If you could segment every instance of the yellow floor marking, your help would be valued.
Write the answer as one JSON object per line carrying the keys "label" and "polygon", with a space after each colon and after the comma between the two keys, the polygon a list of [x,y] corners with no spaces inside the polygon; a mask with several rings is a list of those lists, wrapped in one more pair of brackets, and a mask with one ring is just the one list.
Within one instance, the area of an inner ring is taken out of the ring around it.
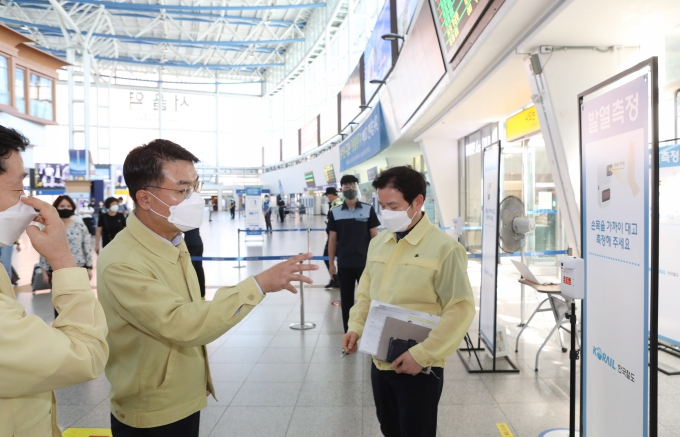
{"label": "yellow floor marking", "polygon": [[70,428],[63,432],[63,437],[112,437],[111,429],[95,428]]}
{"label": "yellow floor marking", "polygon": [[[514,436],[509,427],[506,423],[497,423],[496,425],[502,437],[514,437]],[[65,434],[64,437],[68,437]]]}

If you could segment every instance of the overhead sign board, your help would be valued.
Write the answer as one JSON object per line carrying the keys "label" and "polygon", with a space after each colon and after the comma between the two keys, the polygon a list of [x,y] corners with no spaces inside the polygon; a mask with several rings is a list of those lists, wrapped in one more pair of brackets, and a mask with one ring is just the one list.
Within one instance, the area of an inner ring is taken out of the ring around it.
{"label": "overhead sign board", "polygon": [[374,156],[389,146],[389,142],[383,118],[381,104],[379,103],[364,122],[343,142],[339,145],[340,163],[340,171],[342,172],[363,162]]}
{"label": "overhead sign board", "polygon": [[514,141],[529,135],[540,131],[540,126],[538,117],[536,111],[536,107],[532,106],[511,117],[506,120],[506,141]]}

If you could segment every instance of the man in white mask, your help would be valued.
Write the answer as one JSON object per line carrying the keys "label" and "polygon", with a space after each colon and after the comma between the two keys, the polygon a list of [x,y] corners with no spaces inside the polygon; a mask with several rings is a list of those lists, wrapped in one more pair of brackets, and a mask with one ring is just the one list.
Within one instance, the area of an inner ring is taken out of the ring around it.
{"label": "man in white mask", "polygon": [[475,307],[467,272],[467,255],[463,246],[432,224],[421,210],[426,196],[426,181],[420,173],[407,167],[395,167],[381,173],[373,183],[381,206],[383,223],[388,228],[371,241],[368,252],[368,261],[361,277],[357,294],[358,301],[351,310],[348,333],[341,339],[344,352],[354,353],[363,330],[372,300],[383,302],[440,316],[441,320],[425,341],[412,347],[390,363],[379,361],[374,357],[371,370],[371,380],[377,415],[383,435],[387,437],[435,437],[437,433],[437,409],[443,386],[444,368],[447,357],[453,354],[463,339],[475,315]]}
{"label": "man in white mask", "polygon": [[[23,306],[16,301],[12,285],[4,269],[0,269],[0,436],[52,437],[61,436],[56,419],[56,408],[52,391],[94,379],[102,374],[108,355],[108,347],[105,341],[107,330],[103,310],[91,290],[88,275],[84,268],[77,268],[68,246],[64,225],[55,208],[34,198],[22,197],[26,172],[20,152],[28,145],[28,140],[16,131],[0,126],[0,246],[12,245],[26,231],[36,251],[46,258],[54,270],[53,275],[52,301],[59,314],[51,327],[36,315],[28,315]],[[43,230],[29,224],[34,220],[44,225]]]}
{"label": "man in white mask", "polygon": [[111,384],[111,422],[113,437],[144,436],[172,436],[195,437],[199,435],[200,410],[208,405],[206,396],[215,393],[210,374],[206,345],[218,338],[239,322],[262,300],[266,293],[287,289],[295,293],[291,281],[312,281],[298,272],[318,269],[316,265],[300,264],[312,254],[301,255],[279,264],[234,286],[218,289],[212,301],[201,301],[199,282],[181,233],[200,227],[204,216],[204,202],[200,194],[201,186],[194,164],[199,161],[192,153],[171,141],[158,139],[132,150],[124,162],[124,177],[136,207],[127,220],[127,228],[102,250],[98,262],[98,289],[110,330],[107,340],[111,348],[111,359],[106,368],[106,374]]}

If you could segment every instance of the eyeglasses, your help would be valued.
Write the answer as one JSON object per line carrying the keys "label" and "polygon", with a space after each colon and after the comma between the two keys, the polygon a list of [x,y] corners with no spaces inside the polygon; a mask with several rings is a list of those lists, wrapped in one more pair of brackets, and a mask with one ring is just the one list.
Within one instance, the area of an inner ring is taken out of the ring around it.
{"label": "eyeglasses", "polygon": [[202,181],[198,181],[195,185],[186,188],[182,190],[179,190],[161,187],[155,186],[149,186],[146,188],[154,188],[173,191],[177,192],[182,193],[185,200],[193,193],[200,193],[202,189],[204,183]]}

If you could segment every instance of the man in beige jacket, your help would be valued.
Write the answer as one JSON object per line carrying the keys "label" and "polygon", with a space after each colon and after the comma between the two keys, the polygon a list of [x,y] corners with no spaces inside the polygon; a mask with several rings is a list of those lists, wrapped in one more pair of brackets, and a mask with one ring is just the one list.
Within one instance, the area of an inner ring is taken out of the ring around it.
{"label": "man in beige jacket", "polygon": [[[0,245],[12,245],[25,229],[35,249],[48,260],[54,269],[52,302],[59,313],[51,328],[38,317],[26,314],[25,309],[16,300],[13,288],[5,270],[0,268],[0,436],[33,437],[61,436],[56,420],[56,410],[52,391],[98,378],[103,371],[108,355],[108,348],[105,340],[107,329],[102,309],[91,289],[86,269],[77,268],[68,246],[64,226],[55,208],[34,198],[22,198],[26,173],[20,153],[29,141],[16,131],[0,126]],[[42,232],[37,226],[27,226],[34,219],[45,225]],[[41,217],[36,218],[35,208],[40,211]]]}
{"label": "man in beige jacket", "polygon": [[163,437],[167,436],[198,437],[201,409],[207,406],[206,394],[215,392],[210,375],[206,345],[219,337],[245,317],[262,299],[265,293],[286,289],[296,292],[290,281],[312,281],[298,272],[318,268],[298,263],[310,258],[311,254],[294,257],[234,286],[218,289],[212,301],[201,300],[198,280],[181,233],[200,227],[204,216],[205,203],[200,193],[201,185],[194,164],[199,160],[186,149],[167,140],[156,140],[131,150],[124,163],[124,176],[136,209],[127,218],[127,226],[101,253],[98,263],[98,289],[109,327],[108,341],[111,348],[111,358],[105,370],[111,385],[111,426],[114,437]]}

